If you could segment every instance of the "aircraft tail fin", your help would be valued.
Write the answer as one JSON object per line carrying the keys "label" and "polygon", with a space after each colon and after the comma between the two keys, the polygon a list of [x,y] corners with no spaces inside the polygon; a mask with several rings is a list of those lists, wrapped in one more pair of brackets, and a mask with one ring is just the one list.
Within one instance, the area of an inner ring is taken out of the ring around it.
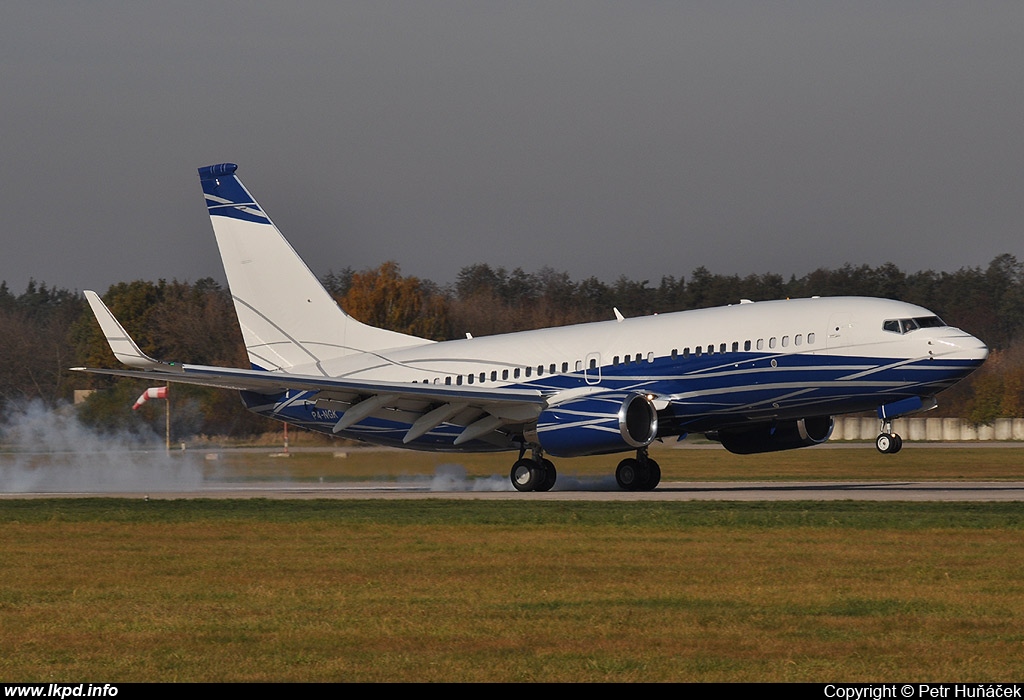
{"label": "aircraft tail fin", "polygon": [[200,168],[198,172],[250,362],[256,368],[287,371],[292,367],[319,363],[324,360],[359,353],[431,342],[425,339],[368,326],[345,314],[294,250],[235,174],[236,164],[226,163]]}

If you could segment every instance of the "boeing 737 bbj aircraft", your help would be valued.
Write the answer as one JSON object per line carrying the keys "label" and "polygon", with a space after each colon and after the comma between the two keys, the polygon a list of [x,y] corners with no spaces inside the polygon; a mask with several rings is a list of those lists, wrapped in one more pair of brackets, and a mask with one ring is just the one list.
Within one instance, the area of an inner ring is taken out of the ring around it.
{"label": "boeing 737 bbj aircraft", "polygon": [[611,321],[438,342],[364,325],[346,314],[333,300],[236,176],[236,164],[201,167],[199,174],[252,369],[225,368],[158,361],[143,354],[94,291],[84,292],[116,358],[131,369],[78,369],[100,373],[236,389],[251,411],[306,428],[376,444],[436,451],[519,451],[510,479],[518,491],[550,490],[556,481],[556,468],[544,455],[564,457],[634,452],[617,466],[616,479],[624,490],[648,490],[659,484],[660,470],[647,448],[654,441],[703,432],[734,452],[747,454],[816,445],[829,439],[835,415],[876,409],[880,420],[879,451],[897,453],[903,440],[891,431],[893,418],[935,407],[935,395],[977,369],[989,354],[986,346],[973,336],[944,324],[932,311],[902,302],[869,298],[817,298],[761,302],[627,319],[617,311]]}

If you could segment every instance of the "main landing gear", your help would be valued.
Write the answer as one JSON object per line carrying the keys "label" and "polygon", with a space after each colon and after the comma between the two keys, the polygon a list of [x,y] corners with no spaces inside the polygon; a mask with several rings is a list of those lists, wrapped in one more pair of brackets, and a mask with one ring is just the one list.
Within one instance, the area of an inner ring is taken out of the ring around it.
{"label": "main landing gear", "polygon": [[637,450],[637,458],[628,458],[621,461],[616,470],[616,481],[622,490],[633,491],[647,491],[654,490],[660,482],[661,474],[660,465],[648,456],[646,447]]}
{"label": "main landing gear", "polygon": [[882,420],[881,425],[881,431],[876,440],[876,447],[879,452],[886,454],[895,454],[901,450],[903,443],[901,436],[892,431],[892,424],[891,420]]}
{"label": "main landing gear", "polygon": [[[510,479],[515,489],[522,492],[535,491],[549,491],[555,484],[557,477],[555,466],[551,461],[543,457],[543,451],[539,448],[533,448],[531,458],[525,458],[526,446],[520,449],[520,457],[513,465],[510,474]],[[621,489],[629,491],[653,491],[661,481],[661,470],[657,462],[649,457],[646,448],[639,448],[635,458],[628,458],[621,461],[616,469],[615,478]]]}
{"label": "main landing gear", "polygon": [[524,458],[525,448],[520,451],[520,457],[514,464],[511,470],[510,479],[515,489],[522,492],[531,491],[549,491],[555,484],[557,477],[555,466],[551,461],[543,458],[543,452],[539,449],[533,449],[532,458]]}

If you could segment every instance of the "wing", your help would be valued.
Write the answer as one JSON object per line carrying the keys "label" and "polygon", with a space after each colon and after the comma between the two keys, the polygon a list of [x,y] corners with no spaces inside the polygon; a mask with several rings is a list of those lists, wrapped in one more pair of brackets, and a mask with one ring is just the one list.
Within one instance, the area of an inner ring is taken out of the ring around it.
{"label": "wing", "polygon": [[454,422],[465,427],[452,443],[456,446],[485,436],[505,426],[532,422],[545,409],[547,401],[540,391],[532,390],[360,380],[257,370],[161,362],[143,353],[95,292],[86,290],[85,294],[115,357],[129,369],[113,369],[76,367],[71,370],[102,374],[240,390],[271,396],[294,390],[318,393],[316,403],[336,410],[342,414],[332,431],[338,433],[379,412],[388,411],[388,417],[400,416],[411,425],[402,440],[406,445],[444,422]]}

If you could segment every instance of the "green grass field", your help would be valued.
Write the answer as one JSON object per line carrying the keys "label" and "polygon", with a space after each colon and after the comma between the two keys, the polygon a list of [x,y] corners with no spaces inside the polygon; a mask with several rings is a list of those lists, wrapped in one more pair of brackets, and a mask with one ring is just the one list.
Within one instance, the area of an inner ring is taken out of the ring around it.
{"label": "green grass field", "polygon": [[780,503],[566,503],[451,501],[183,501],[96,499],[0,500],[0,681],[1018,681],[1024,673],[1024,509],[1020,504]]}

